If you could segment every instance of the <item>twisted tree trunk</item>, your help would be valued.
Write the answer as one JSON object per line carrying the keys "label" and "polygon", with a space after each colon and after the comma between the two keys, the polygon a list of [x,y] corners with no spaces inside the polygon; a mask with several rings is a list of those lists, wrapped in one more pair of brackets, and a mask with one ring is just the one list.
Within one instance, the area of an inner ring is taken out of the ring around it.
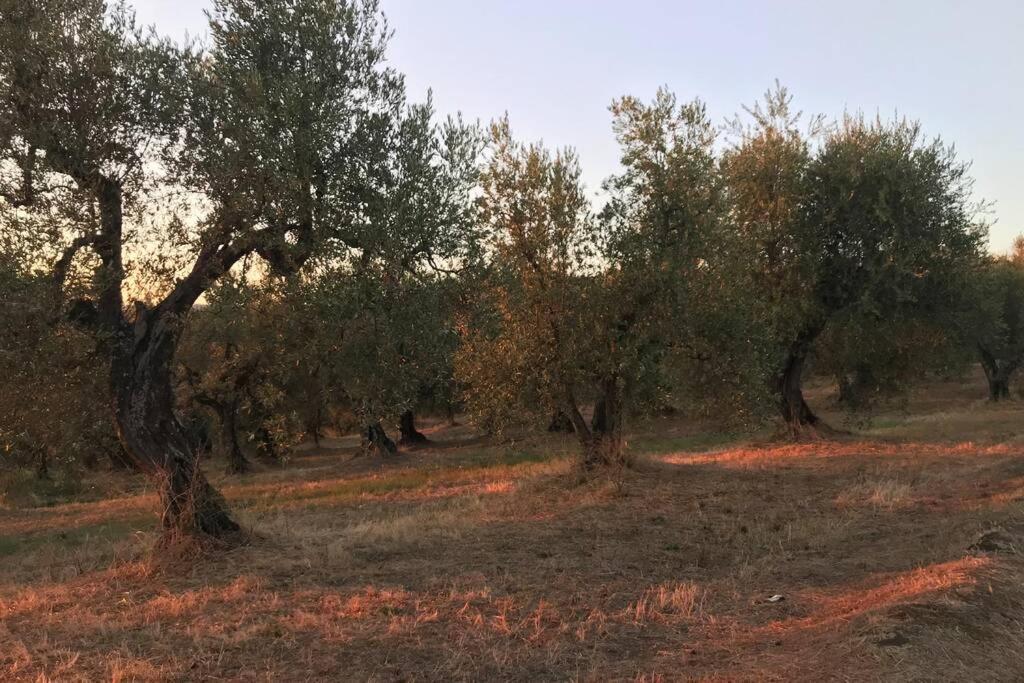
{"label": "twisted tree trunk", "polygon": [[824,324],[816,324],[808,327],[796,337],[787,350],[782,367],[775,378],[775,390],[781,415],[791,438],[816,437],[819,430],[828,428],[811,409],[805,400],[802,391],[802,376],[806,360],[810,352],[812,344],[823,329]]}
{"label": "twisted tree trunk", "polygon": [[398,451],[396,444],[387,434],[379,421],[367,425],[364,435],[364,440],[363,445],[364,451],[370,454],[376,453],[382,456],[392,456],[397,455]]}
{"label": "twisted tree trunk", "polygon": [[601,393],[595,405],[591,423],[591,441],[587,454],[586,467],[603,466],[621,467],[628,464],[622,438],[623,402],[617,376],[610,376],[601,381]]}
{"label": "twisted tree trunk", "polygon": [[184,320],[195,301],[219,278],[244,257],[255,252],[278,274],[294,273],[310,256],[314,237],[312,211],[301,206],[299,222],[258,227],[247,223],[243,215],[226,212],[220,216],[221,223],[207,234],[190,272],[152,309],[137,302],[133,319],[126,318],[122,288],[125,278],[123,259],[123,198],[121,181],[80,146],[64,144],[59,135],[34,134],[28,141],[30,153],[24,167],[24,205],[33,204],[32,175],[38,149],[50,170],[70,176],[81,190],[90,194],[98,207],[99,224],[96,232],[75,239],[54,266],[53,278],[60,291],[75,253],[90,247],[100,259],[95,279],[99,294],[96,302],[83,300],[74,303],[67,314],[75,323],[95,329],[110,354],[109,383],[115,429],[125,451],[138,468],[159,481],[165,539],[179,535],[221,537],[240,530],[229,514],[223,499],[209,484],[199,469],[197,448],[174,413],[171,367]]}
{"label": "twisted tree trunk", "polygon": [[807,352],[801,348],[793,348],[789,353],[782,370],[777,379],[777,386],[780,411],[789,431],[792,436],[799,436],[816,427],[819,423],[819,419],[810,408],[806,402],[802,393],[802,374]]}
{"label": "twisted tree trunk", "polygon": [[1000,360],[985,348],[979,345],[979,352],[981,363],[989,385],[989,399],[993,402],[1010,399],[1011,395],[1010,388],[1010,383],[1013,375],[1019,366],[1019,362],[1015,360]]}
{"label": "twisted tree trunk", "polygon": [[318,404],[313,412],[309,417],[307,421],[306,428],[308,436],[312,439],[315,447],[319,448],[321,444],[322,431],[323,427],[323,413],[322,406]]}
{"label": "twisted tree trunk", "polygon": [[114,417],[120,440],[135,463],[159,482],[162,505],[162,524],[168,536],[189,536],[204,535],[218,537],[239,530],[239,526],[232,520],[222,497],[209,484],[200,470],[196,445],[178,419],[174,411],[171,365],[181,322],[161,308],[148,311],[140,309],[135,324],[122,330],[115,341],[112,354],[111,389],[114,396]]}
{"label": "twisted tree trunk", "polygon": [[581,449],[581,465],[584,470],[590,470],[607,467],[622,467],[628,464],[622,439],[623,401],[617,377],[611,376],[601,381],[599,398],[595,405],[590,425],[584,419],[571,391],[567,391],[562,410],[570,421],[579,441]]}
{"label": "twisted tree trunk", "polygon": [[412,410],[405,410],[400,417],[400,436],[399,445],[404,446],[414,446],[429,443],[428,437],[416,429],[415,422],[415,416]]}

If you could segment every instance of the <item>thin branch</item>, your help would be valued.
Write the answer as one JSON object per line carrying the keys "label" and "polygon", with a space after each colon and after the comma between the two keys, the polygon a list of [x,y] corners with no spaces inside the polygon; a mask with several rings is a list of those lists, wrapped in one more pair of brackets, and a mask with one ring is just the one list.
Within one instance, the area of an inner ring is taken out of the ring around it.
{"label": "thin branch", "polygon": [[58,292],[62,292],[71,263],[80,250],[93,246],[101,239],[101,235],[97,234],[88,234],[77,237],[63,252],[61,256],[54,264],[52,276],[54,284]]}

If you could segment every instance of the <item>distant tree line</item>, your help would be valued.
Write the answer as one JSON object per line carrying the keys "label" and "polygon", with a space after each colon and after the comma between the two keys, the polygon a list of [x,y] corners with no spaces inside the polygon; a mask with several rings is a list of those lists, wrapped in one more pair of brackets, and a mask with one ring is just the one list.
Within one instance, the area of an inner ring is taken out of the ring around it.
{"label": "distant tree line", "polygon": [[587,471],[628,466],[623,427],[638,416],[674,410],[732,424],[776,419],[788,438],[813,438],[830,430],[804,399],[803,382],[809,371],[835,379],[840,404],[861,412],[929,373],[954,371],[977,358],[989,379],[992,401],[1010,397],[1012,376],[1024,359],[1024,244],[1006,259],[986,254],[987,226],[972,199],[967,164],[915,122],[874,120],[858,115],[803,120],[779,85],[725,126],[713,123],[701,101],[681,102],[665,89],[648,101],[626,96],[611,105],[612,129],[621,149],[621,171],[604,182],[597,206],[583,184],[577,152],[517,141],[507,116],[484,128],[454,118],[439,122],[430,103],[408,103],[402,77],[384,61],[389,29],[375,0],[214,1],[208,47],[176,45],[138,26],[127,6],[95,0],[0,1],[0,464],[47,473],[55,464],[97,467],[101,460],[147,473],[160,487],[166,536],[230,536],[239,526],[202,472],[202,455],[219,450],[231,472],[284,464],[300,440],[319,441],[325,431],[360,433],[366,453],[390,457],[426,441],[416,416],[464,414],[491,435],[515,425],[572,432]]}

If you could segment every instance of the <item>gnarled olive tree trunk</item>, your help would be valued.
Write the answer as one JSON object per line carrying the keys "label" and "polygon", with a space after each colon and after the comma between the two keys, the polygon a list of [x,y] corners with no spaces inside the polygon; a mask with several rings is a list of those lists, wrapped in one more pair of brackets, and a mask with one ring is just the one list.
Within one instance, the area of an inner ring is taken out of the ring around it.
{"label": "gnarled olive tree trunk", "polygon": [[428,437],[416,429],[415,422],[415,413],[411,410],[406,410],[400,416],[399,424],[400,430],[400,436],[399,445],[406,446],[414,446],[429,443]]}
{"label": "gnarled olive tree trunk", "polygon": [[138,467],[158,480],[160,487],[163,526],[168,535],[205,535],[217,537],[239,530],[239,526],[232,520],[222,497],[207,481],[200,469],[196,445],[175,415],[172,378],[172,363],[181,324],[177,315],[162,305],[152,310],[139,309],[134,325],[124,325],[113,341],[111,372],[111,390],[114,397],[114,420],[122,444]]}
{"label": "gnarled olive tree trunk", "polygon": [[810,408],[804,398],[802,391],[802,375],[807,353],[805,349],[794,348],[790,350],[783,367],[777,378],[777,388],[780,413],[792,435],[797,436],[818,425],[819,419]]}
{"label": "gnarled olive tree trunk", "polygon": [[1000,360],[985,348],[979,345],[980,361],[986,376],[989,387],[989,399],[994,402],[1011,398],[1010,385],[1012,377],[1020,363],[1015,360]]}
{"label": "gnarled olive tree trunk", "polygon": [[76,237],[54,266],[53,277],[59,292],[76,252],[90,247],[99,259],[95,282],[98,292],[97,300],[78,300],[66,311],[71,321],[97,331],[111,359],[109,381],[114,426],[125,452],[138,469],[159,481],[163,524],[167,538],[179,535],[220,537],[240,530],[229,514],[223,498],[208,483],[199,468],[198,447],[174,414],[172,365],[184,320],[196,300],[220,277],[246,256],[256,252],[278,274],[294,273],[310,256],[313,236],[311,212],[298,223],[256,226],[240,215],[225,213],[218,218],[223,222],[204,239],[190,271],[153,309],[137,303],[134,316],[126,317],[122,287],[125,279],[123,260],[123,189],[119,177],[109,174],[88,149],[62,143],[60,135],[33,133],[24,169],[25,205],[33,203],[32,178],[37,148],[51,171],[71,177],[82,191],[89,193],[98,209],[99,224],[94,232]]}
{"label": "gnarled olive tree trunk", "polygon": [[363,443],[363,448],[366,453],[371,454],[375,453],[384,456],[392,456],[397,455],[398,451],[397,447],[393,440],[389,437],[379,421],[371,423],[367,426],[364,432]]}
{"label": "gnarled olive tree trunk", "polygon": [[812,326],[801,332],[788,348],[781,368],[775,378],[774,385],[780,412],[790,436],[794,438],[817,435],[818,430],[826,427],[805,401],[802,389],[802,378],[805,364],[813,343],[822,330],[822,326]]}
{"label": "gnarled olive tree trunk", "polygon": [[599,387],[599,395],[590,424],[583,418],[571,391],[567,392],[567,398],[562,409],[571,422],[580,444],[582,453],[581,465],[586,471],[604,467],[622,467],[629,464],[622,437],[622,430],[624,409],[622,390],[617,377],[611,376],[601,380]]}
{"label": "gnarled olive tree trunk", "polygon": [[172,365],[186,315],[202,293],[242,257],[258,248],[255,242],[210,243],[201,250],[191,270],[160,303],[151,309],[136,302],[134,321],[125,318],[122,291],[124,276],[122,256],[122,191],[118,182],[91,171],[80,182],[93,185],[100,212],[100,231],[89,240],[102,264],[97,276],[101,291],[96,305],[79,305],[78,322],[95,326],[105,338],[110,350],[110,387],[115,428],[126,453],[139,470],[157,479],[162,503],[162,521],[166,539],[181,536],[223,537],[240,529],[232,518],[222,496],[209,484],[199,468],[199,448],[175,415],[172,376]]}

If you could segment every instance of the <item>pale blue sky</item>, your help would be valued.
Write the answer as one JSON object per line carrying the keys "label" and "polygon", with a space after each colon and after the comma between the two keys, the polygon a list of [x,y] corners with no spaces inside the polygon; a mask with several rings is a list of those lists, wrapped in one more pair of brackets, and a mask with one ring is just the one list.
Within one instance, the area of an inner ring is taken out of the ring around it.
{"label": "pale blue sky", "polygon": [[[683,99],[700,96],[718,121],[756,99],[777,78],[792,90],[799,108],[809,113],[839,114],[846,109],[921,119],[927,131],[954,143],[962,157],[973,161],[977,196],[993,201],[991,244],[994,251],[1005,251],[1024,224],[1024,39],[1024,3],[1019,0],[866,0],[843,2],[823,0],[707,0],[700,2],[647,0],[381,0],[395,34],[388,58],[406,75],[411,95],[419,99],[432,86],[439,111],[487,121],[508,110],[517,137],[577,147],[592,191],[617,167],[618,151],[612,135],[607,107],[613,98],[627,93],[649,99],[659,85],[667,85]],[[136,0],[139,19],[176,38],[204,33],[206,0]]]}

